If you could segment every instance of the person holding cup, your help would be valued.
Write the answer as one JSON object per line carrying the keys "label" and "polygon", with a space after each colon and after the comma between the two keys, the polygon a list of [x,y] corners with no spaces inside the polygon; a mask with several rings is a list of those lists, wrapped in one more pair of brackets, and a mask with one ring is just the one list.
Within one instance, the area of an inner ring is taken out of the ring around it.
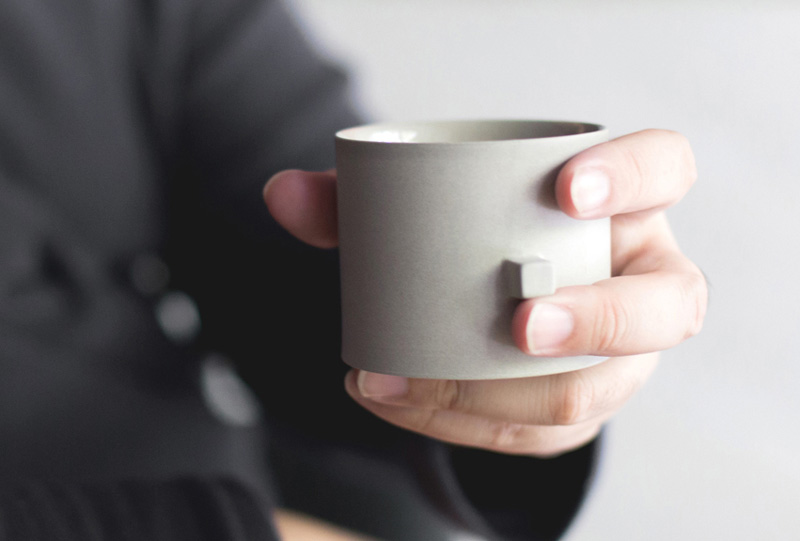
{"label": "person holding cup", "polygon": [[281,510],[287,507],[380,537],[439,540],[455,525],[486,538],[557,538],[581,502],[596,457],[598,431],[651,373],[657,353],[700,329],[706,290],[699,271],[677,250],[662,211],[684,194],[695,177],[691,152],[683,137],[660,130],[635,134],[584,150],[561,168],[551,196],[569,219],[611,219],[613,277],[593,285],[573,285],[514,304],[495,330],[527,356],[554,358],[599,355],[613,358],[578,371],[509,379],[413,378],[345,368],[340,361],[336,203],[336,174],[289,171],[276,175],[259,198],[266,179],[289,166],[317,171],[334,165],[333,133],[362,121],[349,102],[342,72],[316,54],[279,0],[190,0],[138,3],[83,2],[69,5],[15,0],[3,4],[0,37],[6,41],[0,72],[0,203],[2,211],[2,362],[0,428],[6,445],[0,467],[0,528],[8,539],[295,539],[312,528],[316,539],[351,537]]}

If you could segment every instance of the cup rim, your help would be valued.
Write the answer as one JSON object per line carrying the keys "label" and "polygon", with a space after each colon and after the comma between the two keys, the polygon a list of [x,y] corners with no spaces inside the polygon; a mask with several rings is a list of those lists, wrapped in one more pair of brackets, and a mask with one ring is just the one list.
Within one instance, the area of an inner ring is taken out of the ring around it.
{"label": "cup rim", "polygon": [[[500,144],[512,141],[530,141],[577,137],[604,132],[608,130],[603,124],[567,120],[480,118],[470,119],[407,121],[393,121],[370,123],[350,127],[337,131],[335,135],[336,140],[362,144],[384,145],[389,144],[418,145],[453,145]],[[508,127],[539,129],[546,128],[553,130],[560,129],[565,132],[542,135],[478,138],[466,140],[413,140],[419,129],[453,129],[467,125],[484,129]]]}

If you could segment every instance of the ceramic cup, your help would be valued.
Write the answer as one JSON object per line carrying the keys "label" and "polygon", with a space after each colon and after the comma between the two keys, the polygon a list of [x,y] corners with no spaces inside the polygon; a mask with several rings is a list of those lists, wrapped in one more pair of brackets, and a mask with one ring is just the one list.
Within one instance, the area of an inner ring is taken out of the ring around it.
{"label": "ceramic cup", "polygon": [[374,372],[421,378],[464,379],[499,379],[550,374],[583,368],[605,359],[591,356],[560,358],[533,357],[520,352],[511,339],[512,312],[522,299],[553,293],[557,287],[592,283],[610,276],[610,220],[581,221],[568,217],[556,206],[554,184],[558,170],[573,155],[608,138],[605,127],[588,123],[511,120],[482,120],[365,125],[336,133],[336,152],[343,330],[342,356],[347,365]]}

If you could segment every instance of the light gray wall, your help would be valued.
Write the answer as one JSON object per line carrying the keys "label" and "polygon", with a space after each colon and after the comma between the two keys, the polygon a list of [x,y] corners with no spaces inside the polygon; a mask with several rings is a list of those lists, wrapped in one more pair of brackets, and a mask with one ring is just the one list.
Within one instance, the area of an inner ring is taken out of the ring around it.
{"label": "light gray wall", "polygon": [[800,537],[800,413],[800,273],[800,2],[629,2],[502,0],[301,0],[296,6],[325,50],[351,67],[363,105],[375,119],[498,117],[565,119],[605,123],[615,135],[650,127],[669,128],[686,134],[693,143],[701,176],[696,188],[669,214],[682,247],[706,272],[712,284],[710,309],[703,334],[668,352],[650,383],[610,425],[607,454],[597,489],[568,540],[793,539]]}

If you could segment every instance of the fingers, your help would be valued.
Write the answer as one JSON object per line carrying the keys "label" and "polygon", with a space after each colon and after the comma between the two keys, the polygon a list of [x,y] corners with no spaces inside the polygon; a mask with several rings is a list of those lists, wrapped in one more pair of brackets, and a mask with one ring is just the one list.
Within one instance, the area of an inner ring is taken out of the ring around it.
{"label": "fingers", "polygon": [[446,410],[527,425],[565,426],[583,423],[603,417],[604,413],[616,410],[638,390],[654,369],[657,359],[655,354],[644,356],[615,358],[582,370],[548,376],[499,380],[443,380],[408,378],[357,371],[354,380],[359,396],[389,405]]}
{"label": "fingers", "polygon": [[594,422],[572,426],[538,426],[524,425],[480,417],[447,410],[430,410],[389,406],[373,403],[367,409],[384,420],[402,428],[453,444],[469,446],[502,453],[526,455],[543,458],[553,457],[578,448],[595,438],[602,428],[602,423]]}
{"label": "fingers", "polygon": [[548,456],[572,449],[592,439],[607,420],[642,386],[656,365],[657,354],[643,356],[612,359],[588,369],[545,377],[498,380],[465,381],[410,379],[356,371],[351,372],[346,379],[346,387],[350,395],[364,407],[385,420],[402,427],[442,440],[509,453],[521,453]]}
{"label": "fingers", "polygon": [[697,178],[695,161],[689,144],[685,137],[677,133],[663,130],[647,130],[621,137],[586,150],[572,159],[561,169],[556,184],[556,195],[560,206],[567,214],[575,218],[588,219],[666,208],[681,199]]}
{"label": "fingers", "polygon": [[677,253],[659,258],[648,253],[641,258],[649,260],[654,269],[646,269],[645,262],[635,261],[628,265],[634,274],[613,278],[588,286],[576,286],[561,288],[553,295],[524,301],[517,307],[512,324],[512,332],[515,342],[522,351],[532,355],[555,357],[586,354],[604,356],[631,355],[667,349],[698,333],[702,326],[707,304],[707,289],[704,277],[690,262]]}
{"label": "fingers", "polygon": [[708,293],[704,276],[679,250],[663,212],[657,212],[682,198],[696,179],[695,163],[689,144],[681,134],[660,130],[647,130],[622,137],[586,150],[568,162],[560,171],[556,186],[559,203],[566,213],[577,218],[612,216],[612,273],[617,277],[589,286],[561,288],[553,295],[522,302],[516,311],[512,331],[515,341],[522,350],[532,355],[561,356],[588,354],[608,356],[631,355],[666,349],[699,332],[705,315]]}
{"label": "fingers", "polygon": [[336,177],[334,171],[322,172],[307,172],[296,170],[286,170],[278,173],[269,180],[263,189],[263,196],[269,211],[277,222],[289,232],[300,240],[314,246],[322,248],[332,248],[338,244],[336,203]]}

